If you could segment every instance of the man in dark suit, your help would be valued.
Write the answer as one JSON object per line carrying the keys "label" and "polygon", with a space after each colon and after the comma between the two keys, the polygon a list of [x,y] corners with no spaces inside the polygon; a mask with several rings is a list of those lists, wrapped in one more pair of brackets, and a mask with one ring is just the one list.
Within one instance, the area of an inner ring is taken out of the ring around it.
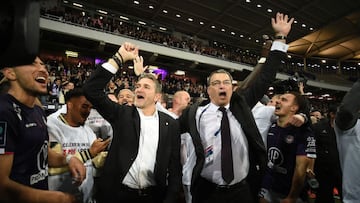
{"label": "man in dark suit", "polygon": [[155,103],[160,97],[161,87],[155,76],[151,74],[144,74],[140,76],[138,81],[135,86],[135,97],[134,106],[120,105],[109,100],[105,95],[103,90],[107,83],[114,75],[119,68],[127,61],[135,59],[139,59],[138,55],[138,49],[133,45],[129,43],[124,43],[115,55],[105,63],[98,67],[86,83],[84,87],[85,92],[88,99],[105,119],[110,122],[114,130],[114,134],[112,142],[100,181],[98,198],[99,202],[107,203],[116,202],[149,202],[153,203],[166,202],[175,202],[176,197],[181,185],[180,140],[180,136],[178,122],[169,116],[156,110]]}
{"label": "man in dark suit", "polygon": [[[276,72],[281,64],[281,60],[286,58],[287,45],[285,44],[285,40],[290,30],[293,19],[289,19],[287,15],[277,13],[276,19],[272,19],[272,26],[275,32],[275,39],[268,57],[264,66],[255,80],[245,90],[237,89],[234,93],[232,90],[232,77],[230,73],[224,70],[220,70],[212,72],[208,79],[208,92],[211,103],[194,104],[184,111],[179,119],[182,133],[187,132],[191,134],[194,145],[197,158],[195,166],[193,170],[191,190],[193,197],[193,202],[228,202],[255,202],[259,191],[262,175],[265,167],[266,157],[266,152],[265,147],[250,110],[262,97],[275,78]],[[223,128],[223,119],[228,126]],[[225,133],[229,138],[225,139]]]}

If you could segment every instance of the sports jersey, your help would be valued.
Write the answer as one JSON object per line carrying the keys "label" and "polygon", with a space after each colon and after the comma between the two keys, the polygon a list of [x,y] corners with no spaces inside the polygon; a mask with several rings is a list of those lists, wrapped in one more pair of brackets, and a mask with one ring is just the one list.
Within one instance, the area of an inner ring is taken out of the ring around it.
{"label": "sports jersey", "polygon": [[292,126],[287,127],[283,128],[279,126],[275,123],[273,123],[270,128],[268,133],[267,140],[267,154],[268,160],[267,167],[263,181],[262,187],[266,189],[275,191],[286,196],[290,192],[296,161],[296,156],[307,156],[312,158],[316,158],[315,139],[310,128],[299,128]]}
{"label": "sports jersey", "polygon": [[7,154],[13,154],[13,163],[10,175],[10,179],[24,185],[39,189],[48,189],[48,134],[46,126],[45,113],[38,105],[31,108],[24,105],[18,101],[12,96],[8,94],[2,94],[0,97],[0,155]]}

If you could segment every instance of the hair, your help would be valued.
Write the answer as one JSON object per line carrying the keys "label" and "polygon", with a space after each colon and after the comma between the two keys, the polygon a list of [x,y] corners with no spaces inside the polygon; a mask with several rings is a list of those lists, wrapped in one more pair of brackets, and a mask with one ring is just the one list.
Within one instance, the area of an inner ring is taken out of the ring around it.
{"label": "hair", "polygon": [[150,73],[144,73],[140,75],[138,79],[138,81],[144,78],[146,78],[152,80],[155,84],[155,89],[156,93],[162,93],[162,89],[161,85],[155,75],[154,75]]}
{"label": "hair", "polygon": [[331,113],[336,113],[338,108],[338,105],[336,104],[330,104],[327,111],[328,113],[333,112]]}
{"label": "hair", "polygon": [[296,113],[300,113],[298,112],[304,113],[309,111],[307,99],[302,95],[298,92],[292,91],[285,93],[287,94],[291,94],[295,96],[294,100],[294,104],[295,102],[298,106],[298,109]]}
{"label": "hair", "polygon": [[84,92],[82,88],[75,88],[69,91],[65,94],[65,102],[67,103],[72,98],[78,97],[85,96]]}
{"label": "hair", "polygon": [[208,78],[207,79],[207,84],[209,87],[211,78],[214,74],[227,74],[229,77],[232,83],[233,79],[233,78],[229,72],[223,69],[218,69],[218,70],[211,72]]}

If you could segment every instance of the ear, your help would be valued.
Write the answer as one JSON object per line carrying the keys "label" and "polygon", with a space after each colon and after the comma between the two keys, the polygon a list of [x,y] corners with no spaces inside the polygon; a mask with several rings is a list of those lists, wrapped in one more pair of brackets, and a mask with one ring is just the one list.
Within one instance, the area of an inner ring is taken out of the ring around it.
{"label": "ear", "polygon": [[73,103],[70,101],[69,100],[66,104],[67,111],[68,113],[70,108],[71,110],[73,106]]}
{"label": "ear", "polygon": [[158,100],[160,103],[161,99],[161,93],[156,93],[154,99],[155,104]]}
{"label": "ear", "polygon": [[298,109],[299,109],[297,105],[293,105],[290,107],[291,113],[292,111],[295,115],[297,113]]}
{"label": "ear", "polygon": [[14,70],[14,68],[4,68],[2,71],[5,78],[6,78],[11,81],[17,80],[16,79],[16,74]]}

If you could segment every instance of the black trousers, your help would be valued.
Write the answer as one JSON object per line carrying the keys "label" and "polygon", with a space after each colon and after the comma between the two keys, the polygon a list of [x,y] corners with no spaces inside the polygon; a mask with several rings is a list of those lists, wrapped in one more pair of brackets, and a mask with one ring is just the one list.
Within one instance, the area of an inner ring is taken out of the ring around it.
{"label": "black trousers", "polygon": [[341,200],[342,198],[342,182],[341,167],[336,164],[323,163],[319,162],[315,163],[315,169],[316,179],[317,179],[319,183],[319,187],[316,191],[316,199],[315,203],[334,203],[335,201],[333,195],[333,188],[335,187],[338,189]]}
{"label": "black trousers", "polygon": [[194,189],[192,194],[193,198],[193,203],[239,203],[243,202],[246,203],[250,203],[254,202],[248,183],[244,180],[232,186],[225,187],[219,186],[203,178],[199,178],[197,185]]}
{"label": "black trousers", "polygon": [[123,185],[119,188],[119,192],[116,194],[118,202],[125,203],[157,203],[162,202],[162,200],[163,194],[162,196],[156,186],[143,189],[136,189],[130,188],[124,185]]}

